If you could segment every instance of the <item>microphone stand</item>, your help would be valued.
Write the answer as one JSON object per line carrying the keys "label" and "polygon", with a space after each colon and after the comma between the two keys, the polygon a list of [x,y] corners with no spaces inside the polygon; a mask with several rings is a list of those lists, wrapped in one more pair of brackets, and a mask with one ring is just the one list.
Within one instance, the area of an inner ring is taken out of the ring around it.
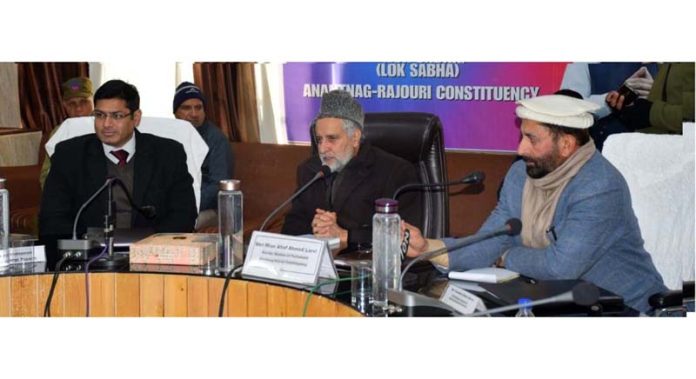
{"label": "microphone stand", "polygon": [[[90,267],[103,270],[111,270],[127,266],[129,263],[129,255],[125,254],[119,255],[114,255],[114,249],[115,211],[115,201],[113,198],[113,186],[109,185],[107,188],[107,202],[108,200],[107,212],[104,218],[104,241],[107,252],[106,256],[99,258],[92,262],[90,262]],[[115,179],[114,181],[122,185],[119,179]],[[129,200],[130,202],[130,196],[128,196]]]}

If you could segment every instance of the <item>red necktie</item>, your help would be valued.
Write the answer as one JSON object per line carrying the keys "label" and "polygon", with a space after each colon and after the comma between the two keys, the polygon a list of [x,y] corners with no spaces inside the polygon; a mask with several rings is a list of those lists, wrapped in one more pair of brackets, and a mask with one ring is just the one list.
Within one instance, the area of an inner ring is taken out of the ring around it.
{"label": "red necktie", "polygon": [[122,167],[126,165],[127,161],[127,158],[129,154],[127,151],[123,150],[116,150],[109,152],[113,155],[119,160],[118,165],[118,166]]}

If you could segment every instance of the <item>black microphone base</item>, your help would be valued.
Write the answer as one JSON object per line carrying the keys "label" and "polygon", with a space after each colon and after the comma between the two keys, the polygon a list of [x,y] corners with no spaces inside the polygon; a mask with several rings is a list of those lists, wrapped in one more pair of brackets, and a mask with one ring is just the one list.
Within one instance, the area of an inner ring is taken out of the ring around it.
{"label": "black microphone base", "polygon": [[101,253],[102,247],[98,241],[90,239],[86,239],[80,240],[76,239],[64,240],[57,240],[57,249],[61,257],[64,257],[67,253],[71,256],[65,260],[69,262],[74,261],[86,261]]}
{"label": "black microphone base", "polygon": [[125,254],[115,254],[111,257],[107,256],[99,259],[95,261],[90,264],[90,271],[94,270],[105,271],[109,271],[121,269],[129,266],[129,255]]}

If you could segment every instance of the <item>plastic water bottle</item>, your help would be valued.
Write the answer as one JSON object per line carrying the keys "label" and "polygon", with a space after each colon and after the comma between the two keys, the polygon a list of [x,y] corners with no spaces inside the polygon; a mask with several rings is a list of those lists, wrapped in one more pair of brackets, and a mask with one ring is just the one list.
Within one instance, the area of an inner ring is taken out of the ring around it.
{"label": "plastic water bottle", "polygon": [[235,266],[242,264],[244,259],[243,252],[243,196],[241,190],[241,184],[239,180],[221,180],[219,183],[218,204],[219,242],[218,269],[223,272],[227,272]]}
{"label": "plastic water bottle", "polygon": [[373,279],[373,308],[377,310],[384,310],[388,308],[387,294],[389,289],[394,289],[398,290],[401,267],[400,236],[401,232],[400,223],[401,219],[398,213],[398,201],[390,199],[377,199],[375,203],[375,212],[373,219],[372,251]]}
{"label": "plastic water bottle", "polygon": [[5,186],[5,179],[0,177],[0,269],[9,266],[10,259],[9,258],[9,237],[10,233],[9,226],[9,193]]}
{"label": "plastic water bottle", "polygon": [[531,299],[527,298],[521,298],[518,300],[518,304],[523,307],[521,307],[516,314],[515,317],[535,317],[533,313],[532,312],[532,307],[528,305],[531,303]]}

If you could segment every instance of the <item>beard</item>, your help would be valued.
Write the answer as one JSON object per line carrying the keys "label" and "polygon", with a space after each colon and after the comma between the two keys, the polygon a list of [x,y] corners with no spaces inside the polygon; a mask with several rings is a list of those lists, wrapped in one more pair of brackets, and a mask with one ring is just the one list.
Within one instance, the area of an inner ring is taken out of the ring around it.
{"label": "beard", "polygon": [[558,150],[555,147],[552,151],[545,155],[538,158],[533,158],[526,156],[522,156],[522,158],[526,164],[526,170],[527,174],[530,178],[537,179],[544,177],[556,169],[559,165],[560,158]]}
{"label": "beard", "polygon": [[333,158],[332,163],[326,163],[326,154],[320,154],[321,163],[330,167],[333,173],[337,173],[341,171],[349,162],[352,158],[354,154],[354,150],[352,146],[348,146],[346,150],[345,150],[343,154],[336,154]]}

